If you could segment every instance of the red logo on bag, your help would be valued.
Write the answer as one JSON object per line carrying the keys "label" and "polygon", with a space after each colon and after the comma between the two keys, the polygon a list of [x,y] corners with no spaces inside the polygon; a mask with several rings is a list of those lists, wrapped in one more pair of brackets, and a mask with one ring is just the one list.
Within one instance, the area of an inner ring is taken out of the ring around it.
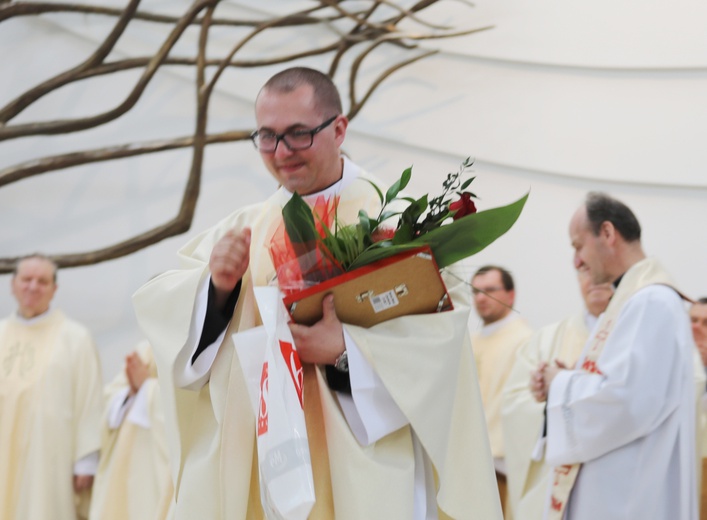
{"label": "red logo on bag", "polygon": [[303,371],[300,359],[296,351],[291,343],[280,340],[280,348],[284,359],[289,371],[297,393],[301,407],[303,408]]}
{"label": "red logo on bag", "polygon": [[257,435],[259,436],[268,432],[268,414],[267,407],[268,385],[268,363],[264,362],[261,376],[260,389],[260,399],[259,412],[257,420]]}

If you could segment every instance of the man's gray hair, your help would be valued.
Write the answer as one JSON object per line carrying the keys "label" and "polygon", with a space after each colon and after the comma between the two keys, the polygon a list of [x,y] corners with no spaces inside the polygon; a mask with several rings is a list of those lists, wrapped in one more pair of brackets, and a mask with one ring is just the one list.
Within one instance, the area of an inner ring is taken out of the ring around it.
{"label": "man's gray hair", "polygon": [[21,257],[15,262],[12,273],[13,279],[18,273],[19,267],[22,262],[29,259],[39,259],[48,262],[53,268],[53,281],[56,285],[57,279],[57,273],[59,268],[56,262],[50,257],[41,253],[33,253]]}

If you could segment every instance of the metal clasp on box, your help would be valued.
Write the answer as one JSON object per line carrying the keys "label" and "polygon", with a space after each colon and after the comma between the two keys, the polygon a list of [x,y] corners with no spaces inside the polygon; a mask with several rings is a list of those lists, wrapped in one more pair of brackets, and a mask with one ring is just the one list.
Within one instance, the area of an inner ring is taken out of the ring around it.
{"label": "metal clasp on box", "polygon": [[442,312],[451,309],[451,303],[449,297],[447,293],[445,293],[442,297],[438,303],[438,304],[436,312]]}

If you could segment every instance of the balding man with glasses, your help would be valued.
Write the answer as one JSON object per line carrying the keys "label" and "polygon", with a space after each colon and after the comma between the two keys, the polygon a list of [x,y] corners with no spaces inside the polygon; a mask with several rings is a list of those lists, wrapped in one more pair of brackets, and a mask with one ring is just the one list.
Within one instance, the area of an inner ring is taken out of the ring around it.
{"label": "balding man with glasses", "polygon": [[496,474],[500,498],[504,508],[504,516],[507,520],[512,517],[507,504],[507,486],[504,444],[501,417],[502,392],[516,358],[517,351],[531,336],[533,332],[528,324],[513,308],[515,301],[515,282],[510,272],[501,266],[485,265],[477,270],[471,281],[475,310],[482,323],[480,329],[473,334],[471,340],[478,373],[479,382]]}
{"label": "balding man with glasses", "polygon": [[[384,186],[340,153],[348,125],[336,87],[325,74],[301,66],[277,73],[262,87],[255,104],[257,130],[250,136],[268,170],[281,186],[267,201],[241,209],[185,246],[180,252],[186,268],[159,276],[137,292],[134,299],[139,321],[155,350],[161,384],[177,415],[179,456],[175,462],[175,519],[263,519],[258,458],[256,451],[255,420],[232,334],[261,326],[253,289],[272,281],[275,270],[268,252],[274,231],[282,225],[282,208],[295,191],[309,203],[338,197],[337,218],[346,223],[357,222],[359,209],[376,215],[381,205],[376,191],[363,178]],[[390,520],[428,520],[454,518],[498,520],[501,516],[479,392],[466,330],[471,298],[463,283],[446,280],[455,310],[438,314],[396,318],[367,329],[344,324],[337,318],[332,296],[323,299],[323,319],[311,326],[289,324],[303,366],[304,406],[316,501],[307,519],[348,520],[383,518]]]}

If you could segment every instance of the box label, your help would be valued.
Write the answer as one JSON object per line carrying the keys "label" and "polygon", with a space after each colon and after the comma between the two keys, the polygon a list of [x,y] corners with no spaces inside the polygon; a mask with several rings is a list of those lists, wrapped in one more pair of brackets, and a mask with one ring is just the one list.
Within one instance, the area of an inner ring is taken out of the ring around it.
{"label": "box label", "polygon": [[380,294],[370,297],[370,301],[373,307],[374,312],[377,313],[389,309],[398,305],[399,301],[395,293],[395,290],[391,290]]}

